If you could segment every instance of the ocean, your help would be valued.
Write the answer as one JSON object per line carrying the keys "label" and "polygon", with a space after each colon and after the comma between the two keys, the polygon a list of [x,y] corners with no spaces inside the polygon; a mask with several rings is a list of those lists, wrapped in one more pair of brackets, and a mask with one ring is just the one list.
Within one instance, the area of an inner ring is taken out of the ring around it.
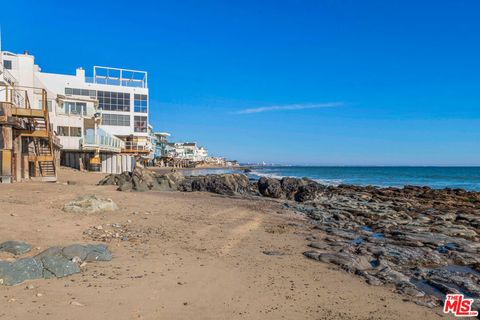
{"label": "ocean", "polygon": [[[446,188],[460,188],[473,191],[480,191],[480,167],[354,167],[316,166],[266,166],[262,167],[254,167],[248,175],[251,179],[258,179],[263,176],[276,178],[289,177],[307,177],[323,184],[334,185],[344,184],[363,185],[370,185],[382,187],[392,186],[397,187],[402,187],[406,185],[427,186],[437,189]],[[189,174],[199,175],[203,174],[216,173],[243,172],[243,170],[229,169],[206,169],[204,170],[192,170]]]}

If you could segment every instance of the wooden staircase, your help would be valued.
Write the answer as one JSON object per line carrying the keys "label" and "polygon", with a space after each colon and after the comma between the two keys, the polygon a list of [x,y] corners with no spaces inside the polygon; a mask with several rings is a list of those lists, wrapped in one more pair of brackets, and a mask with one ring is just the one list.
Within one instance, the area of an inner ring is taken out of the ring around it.
{"label": "wooden staircase", "polygon": [[[16,105],[12,100],[11,107],[11,117],[21,120],[22,126],[14,129],[14,135],[19,137],[21,150],[14,152],[17,156],[22,158],[20,163],[23,163],[22,178],[29,178],[35,181],[51,181],[53,182],[57,180],[57,165],[56,152],[55,148],[59,148],[57,141],[50,124],[47,103],[47,95],[44,89],[26,88],[23,105]],[[34,89],[39,93],[33,93],[33,100],[36,101],[41,97],[42,109],[31,109],[29,98],[29,91],[31,96]]]}

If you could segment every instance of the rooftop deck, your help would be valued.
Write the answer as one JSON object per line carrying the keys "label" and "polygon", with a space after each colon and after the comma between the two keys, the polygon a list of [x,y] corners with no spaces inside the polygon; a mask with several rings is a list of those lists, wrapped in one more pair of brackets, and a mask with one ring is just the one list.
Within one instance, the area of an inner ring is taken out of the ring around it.
{"label": "rooftop deck", "polygon": [[104,67],[98,66],[94,66],[93,77],[85,77],[85,81],[88,83],[102,84],[109,85],[131,87],[144,88],[148,88],[147,77],[147,72],[145,71],[133,70],[117,68]]}

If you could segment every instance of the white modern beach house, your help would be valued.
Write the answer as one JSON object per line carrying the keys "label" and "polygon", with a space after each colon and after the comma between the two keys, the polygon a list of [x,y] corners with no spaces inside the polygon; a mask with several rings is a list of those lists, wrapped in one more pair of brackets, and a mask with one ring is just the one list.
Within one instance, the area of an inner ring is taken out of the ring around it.
{"label": "white modern beach house", "polygon": [[[17,92],[23,92],[18,96],[29,101],[29,109],[41,108],[44,99],[47,108],[52,129],[59,139],[61,146],[61,164],[75,168],[95,170],[111,173],[117,173],[131,170],[135,164],[135,159],[151,159],[155,151],[149,136],[149,98],[147,72],[143,71],[94,66],[92,75],[88,76],[83,68],[77,68],[75,74],[69,75],[42,72],[41,68],[35,64],[35,57],[27,52],[22,55],[0,50],[0,69],[4,71],[2,75],[10,77],[5,83]],[[44,91],[43,100],[37,93],[40,89]]]}

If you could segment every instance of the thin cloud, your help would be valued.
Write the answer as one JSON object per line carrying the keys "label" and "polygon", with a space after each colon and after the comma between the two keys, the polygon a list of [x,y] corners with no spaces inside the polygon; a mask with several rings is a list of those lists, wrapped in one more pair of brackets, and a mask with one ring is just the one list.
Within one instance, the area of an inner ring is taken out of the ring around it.
{"label": "thin cloud", "polygon": [[250,114],[267,112],[276,111],[296,110],[315,109],[326,108],[339,107],[345,104],[341,102],[332,102],[330,103],[306,104],[299,104],[283,105],[271,106],[255,108],[250,108],[242,110],[235,112],[235,114]]}

